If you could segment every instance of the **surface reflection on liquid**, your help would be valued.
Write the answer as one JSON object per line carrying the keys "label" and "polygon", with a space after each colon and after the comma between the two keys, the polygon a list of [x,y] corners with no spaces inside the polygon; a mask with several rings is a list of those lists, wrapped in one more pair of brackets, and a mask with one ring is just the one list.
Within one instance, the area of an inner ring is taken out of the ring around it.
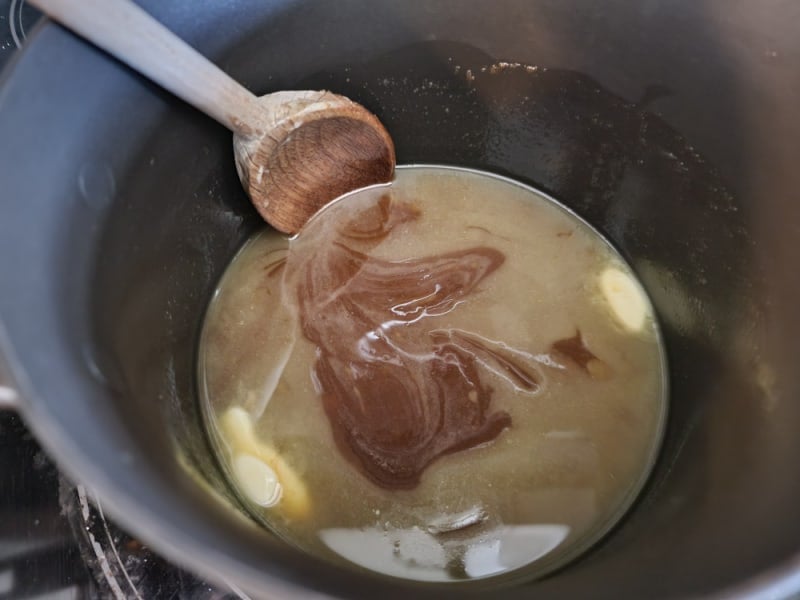
{"label": "surface reflection on liquid", "polygon": [[342,557],[362,567],[388,575],[427,581],[451,581],[464,578],[480,578],[516,569],[540,559],[558,547],[568,536],[571,528],[562,524],[538,524],[534,525],[505,525],[478,536],[470,543],[459,542],[459,553],[451,552],[447,541],[438,536],[418,528],[384,530],[377,528],[357,529],[335,528],[322,530],[319,535],[327,546]]}

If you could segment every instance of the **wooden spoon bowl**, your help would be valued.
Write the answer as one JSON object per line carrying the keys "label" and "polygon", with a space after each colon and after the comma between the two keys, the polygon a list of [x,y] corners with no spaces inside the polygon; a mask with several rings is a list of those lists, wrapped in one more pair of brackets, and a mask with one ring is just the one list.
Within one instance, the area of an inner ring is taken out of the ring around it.
{"label": "wooden spoon bowl", "polygon": [[254,205],[264,219],[281,231],[291,233],[298,231],[309,218],[328,202],[352,190],[390,180],[394,172],[395,156],[392,140],[377,118],[363,107],[342,96],[327,92],[305,91],[301,92],[278,92],[259,98],[270,121],[262,125],[267,134],[234,135],[234,149],[237,172]]}

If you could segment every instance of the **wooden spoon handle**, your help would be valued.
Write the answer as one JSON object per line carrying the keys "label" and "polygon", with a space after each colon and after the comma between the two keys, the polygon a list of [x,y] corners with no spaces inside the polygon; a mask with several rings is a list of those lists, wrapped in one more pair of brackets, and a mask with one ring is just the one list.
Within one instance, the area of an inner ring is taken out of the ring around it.
{"label": "wooden spoon handle", "polygon": [[98,46],[238,134],[248,137],[261,133],[264,108],[258,104],[256,96],[239,84],[219,68],[129,0],[28,0],[52,18]]}

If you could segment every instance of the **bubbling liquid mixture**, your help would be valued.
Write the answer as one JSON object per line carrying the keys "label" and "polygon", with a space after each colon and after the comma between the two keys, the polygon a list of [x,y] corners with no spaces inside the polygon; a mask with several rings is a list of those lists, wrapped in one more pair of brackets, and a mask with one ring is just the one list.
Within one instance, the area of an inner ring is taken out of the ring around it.
{"label": "bubbling liquid mixture", "polygon": [[421,166],[399,168],[394,183],[353,193],[329,205],[291,241],[270,230],[252,238],[229,266],[207,312],[199,355],[200,384],[209,432],[231,482],[255,517],[288,542],[319,556],[401,578],[439,582],[536,576],[560,566],[593,544],[620,518],[642,486],[658,451],[666,409],[665,361],[651,305],[628,266],[594,230],[551,199],[504,178],[465,169]]}

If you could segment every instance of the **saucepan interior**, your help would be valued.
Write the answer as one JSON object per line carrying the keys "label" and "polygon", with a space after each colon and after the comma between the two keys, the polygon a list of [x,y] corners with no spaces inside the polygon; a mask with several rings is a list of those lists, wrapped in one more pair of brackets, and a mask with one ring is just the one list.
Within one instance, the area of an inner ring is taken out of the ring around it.
{"label": "saucepan interior", "polygon": [[[670,415],[661,456],[643,495],[623,522],[585,558],[539,582],[505,590],[509,594],[676,597],[745,585],[791,584],[788,575],[800,549],[800,480],[793,457],[800,455],[800,380],[792,363],[798,351],[800,284],[794,273],[800,210],[792,195],[798,186],[800,73],[795,7],[777,1],[733,7],[725,2],[612,2],[601,9],[588,2],[507,2],[496,4],[477,2],[233,2],[201,8],[188,1],[141,4],[258,94],[280,89],[327,88],[359,100],[383,120],[396,142],[398,162],[454,164],[503,174],[552,194],[608,237],[633,266],[653,300],[661,322],[670,364]],[[214,579],[275,595],[307,588],[348,596],[359,593],[408,594],[408,585],[326,565],[295,551],[243,516],[210,451],[199,410],[196,383],[196,352],[203,315],[217,281],[239,246],[262,225],[242,191],[233,166],[230,133],[57,27],[45,24],[9,74],[0,97],[0,167],[6,187],[0,230],[0,308],[16,381],[27,400],[24,412],[39,438],[70,473],[95,487],[115,518],[169,557]],[[440,597],[444,591],[416,586],[415,593]]]}

